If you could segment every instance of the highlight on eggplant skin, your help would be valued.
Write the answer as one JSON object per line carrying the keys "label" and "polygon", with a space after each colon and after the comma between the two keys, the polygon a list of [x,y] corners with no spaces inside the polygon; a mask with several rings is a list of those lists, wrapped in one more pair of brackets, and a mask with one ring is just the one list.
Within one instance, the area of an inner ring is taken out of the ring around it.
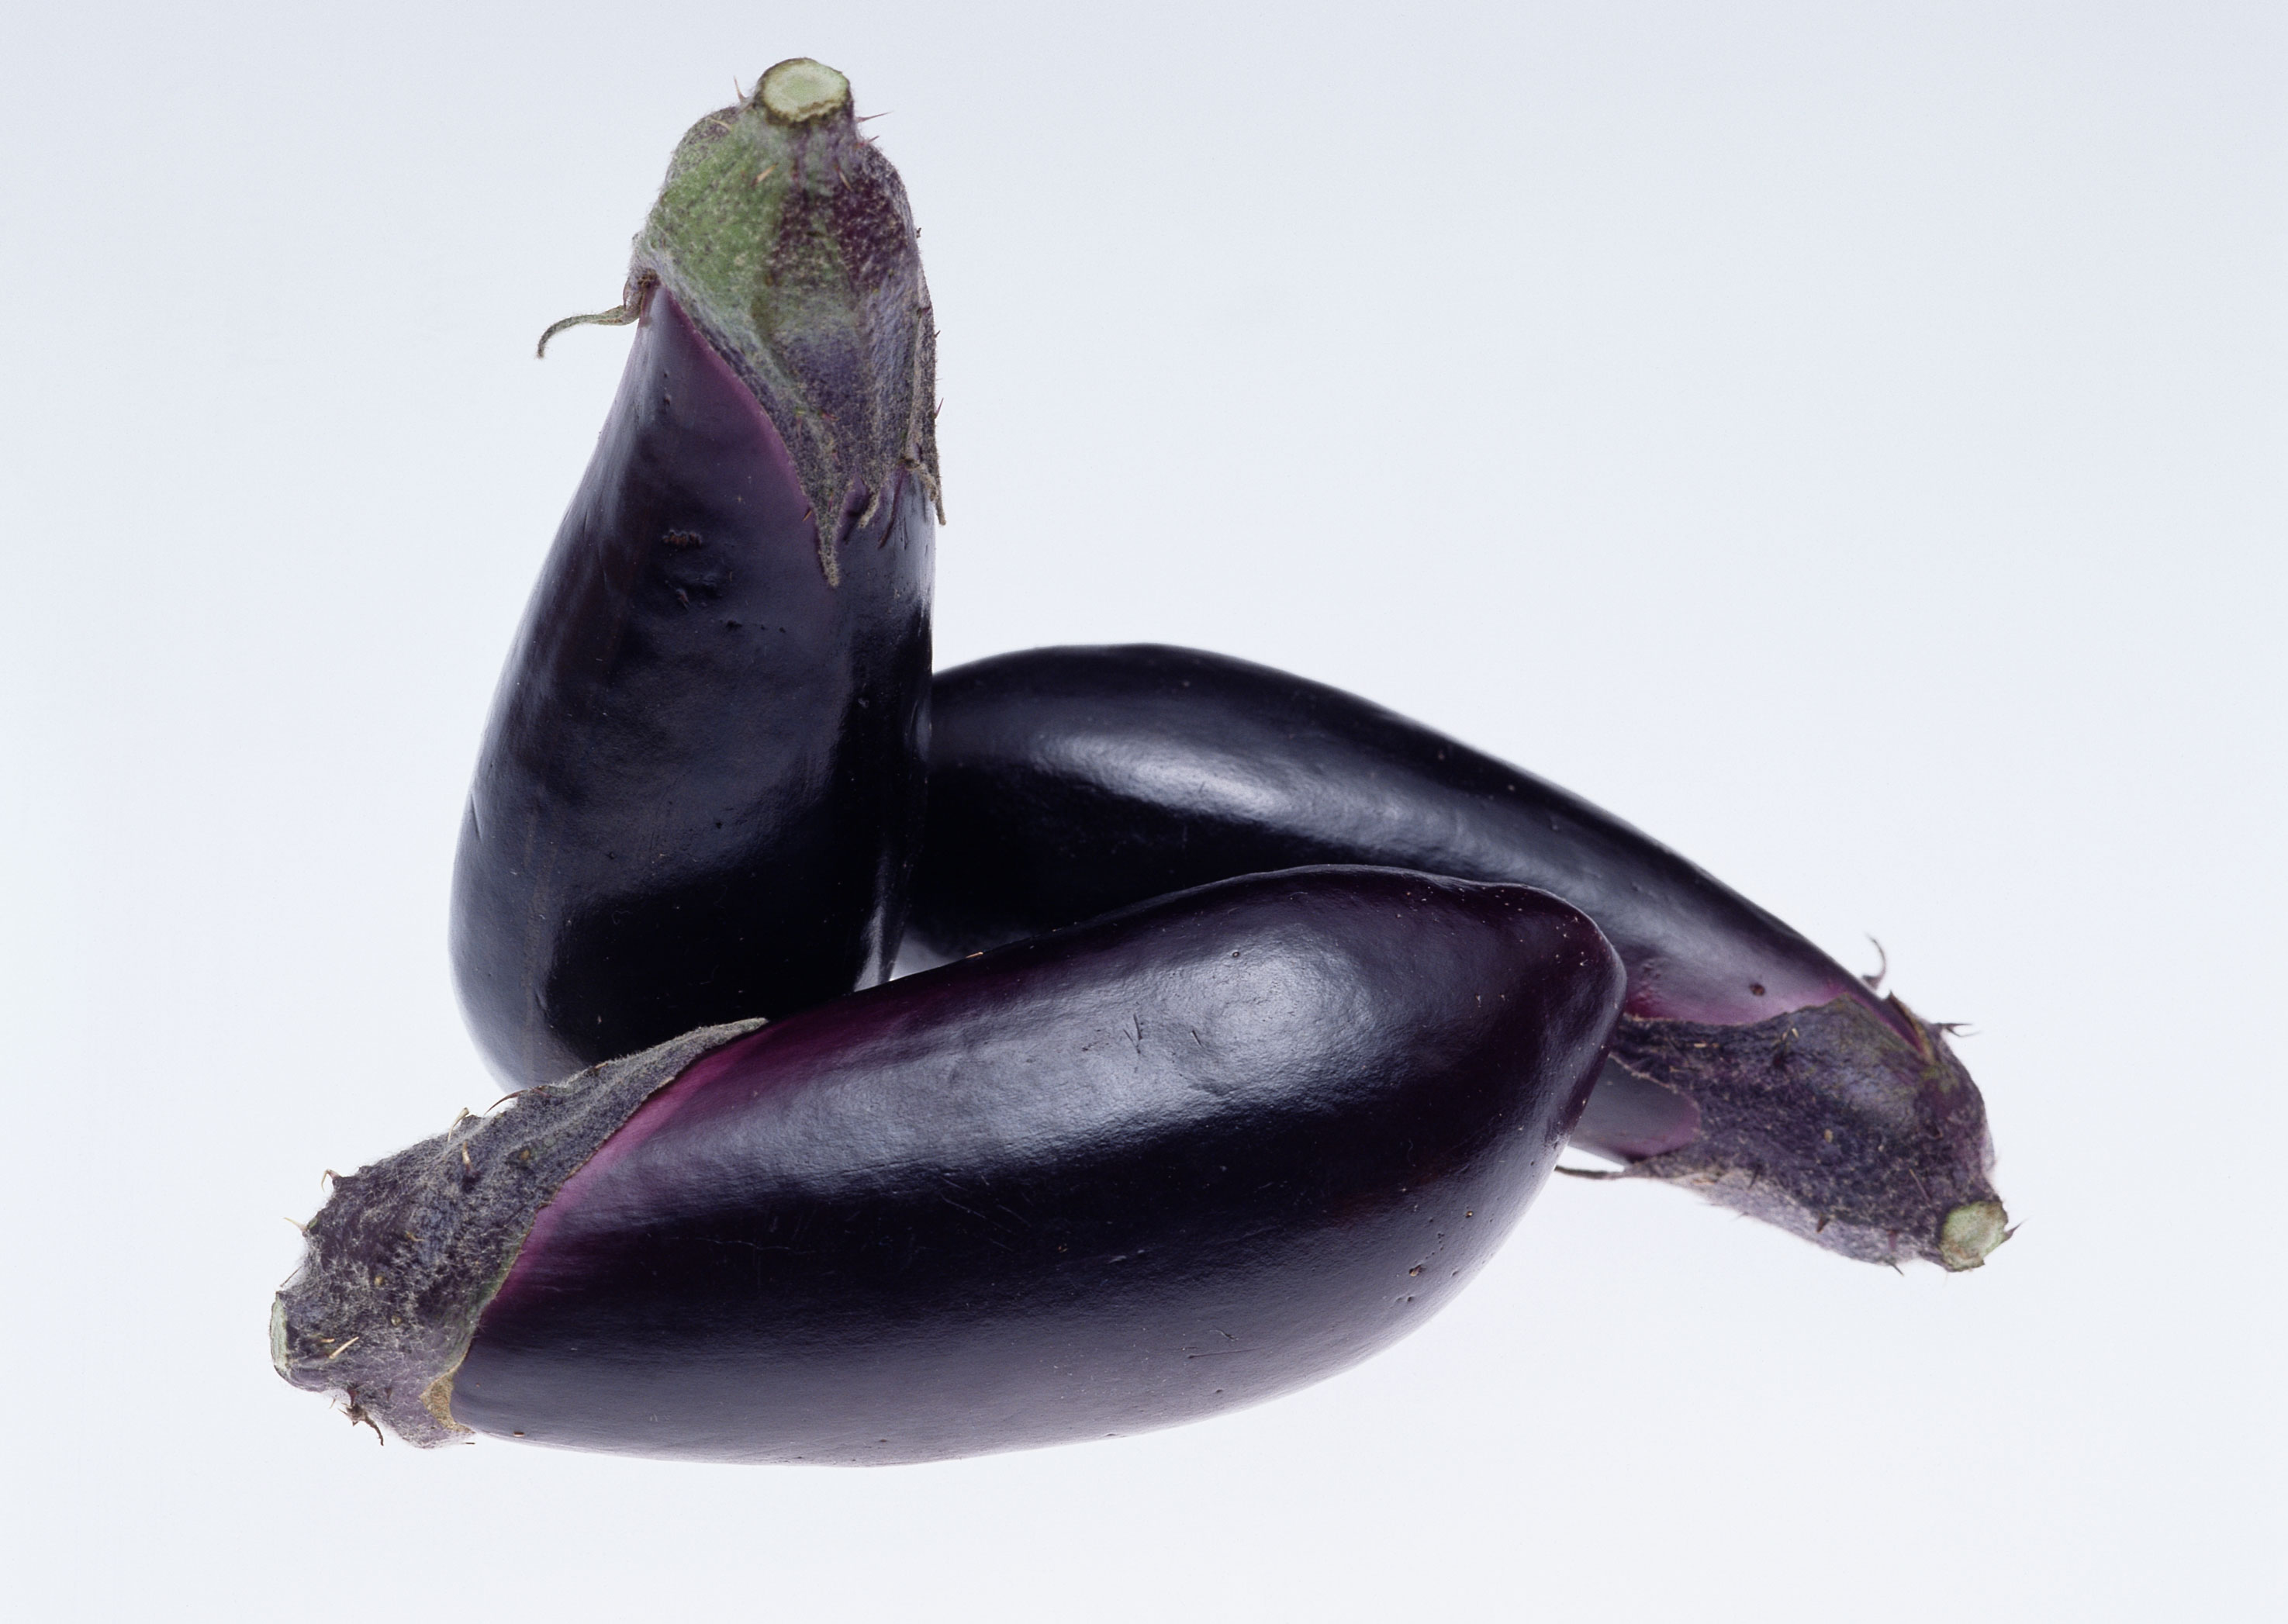
{"label": "highlight on eggplant skin", "polygon": [[855,124],[846,85],[833,70],[798,59],[767,72],[751,100],[703,119],[685,139],[637,249],[620,319],[640,321],[618,393],[542,573],[504,670],[481,747],[456,860],[451,934],[456,984],[479,1049],[512,1087],[536,1084],[712,1022],[784,1013],[885,978],[894,955],[923,801],[936,474],[933,322],[910,214],[898,176]]}
{"label": "highlight on eggplant skin", "polygon": [[339,1181],[273,1315],[273,1354],[281,1374],[422,1445],[484,1433],[568,1447],[696,1459],[857,1464],[923,1461],[1086,1439],[1174,1424],[1263,1400],[1350,1366],[1414,1328],[1463,1287],[1541,1186],[1590,1088],[1623,998],[1622,967],[1593,923],[1543,892],[1387,870],[1325,867],[1232,880],[857,994],[770,1025],[720,1027],[569,1079]]}
{"label": "highlight on eggplant skin", "polygon": [[1941,1030],[1871,987],[1775,917],[1648,836],[1565,790],[1355,696],[1256,664],[1185,648],[1128,646],[1042,648],[994,657],[940,673],[934,684],[928,812],[907,939],[909,962],[927,963],[1064,926],[1147,897],[1244,873],[1317,862],[1378,864],[1544,888],[1587,912],[1610,939],[1629,971],[1627,1009],[1574,1143],[1625,1164],[1617,1176],[1666,1180],[1848,1256],[1883,1264],[1919,1257],[1954,1271],[1976,1267],[2009,1231],[1990,1176],[1993,1159],[1982,1100]]}

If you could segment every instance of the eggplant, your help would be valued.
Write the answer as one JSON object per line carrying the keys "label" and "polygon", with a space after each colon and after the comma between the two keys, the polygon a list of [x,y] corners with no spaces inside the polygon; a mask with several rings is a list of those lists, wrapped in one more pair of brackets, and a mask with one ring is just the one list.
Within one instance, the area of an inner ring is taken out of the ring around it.
{"label": "eggplant", "polygon": [[617,397],[536,587],[494,700],[462,828],[452,891],[451,954],[463,1009],[484,1057],[513,1087],[544,1082],[708,1024],[787,1012],[884,979],[894,958],[923,804],[937,458],[933,433],[933,326],[907,198],[890,163],[857,131],[847,84],[833,69],[800,59],[770,68],[749,100],[703,118],[683,139],[635,252],[622,305],[587,321],[639,324]]}
{"label": "eggplant", "polygon": [[1576,1144],[1624,1164],[1619,1176],[1668,1181],[1854,1258],[1887,1263],[1916,1256],[1957,1270],[1976,1267],[2009,1231],[1990,1178],[1992,1154],[1982,1097],[1939,1027],[1843,968],[1785,924],[1665,847],[1570,793],[1357,698],[1262,666],[1194,650],[1143,646],[1044,648],[989,659],[941,673],[935,681],[929,805],[908,939],[911,963],[947,958],[1065,926],[1152,896],[1246,873],[1323,863],[1376,864],[1544,888],[1594,918],[1626,964],[1629,994],[1610,1059],[1574,1136]]}
{"label": "eggplant", "polygon": [[1231,880],[870,989],[774,1023],[725,1024],[519,1096],[505,1108],[338,1180],[272,1314],[273,1362],[289,1382],[343,1398],[352,1416],[427,1446],[488,1434],[559,1446],[691,1459],[873,1464],[926,1461],[1132,1433],[1252,1405],[1348,1367],[1413,1329],[1462,1289],[1541,1186],[1592,1084],[1621,1004],[1625,977],[1609,945],[1581,913],[1539,891],[1381,869],[1329,867]]}

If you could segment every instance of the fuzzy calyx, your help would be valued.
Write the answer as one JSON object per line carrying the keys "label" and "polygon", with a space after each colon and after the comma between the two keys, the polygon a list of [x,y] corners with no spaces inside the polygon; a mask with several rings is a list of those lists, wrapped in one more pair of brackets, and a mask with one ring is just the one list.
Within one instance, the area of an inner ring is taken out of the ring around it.
{"label": "fuzzy calyx", "polygon": [[1751,1025],[1734,1026],[1624,1017],[1614,1042],[1613,1062],[1688,1099],[1698,1111],[1698,1133],[1688,1144],[1630,1163],[1620,1176],[1668,1181],[1851,1257],[1879,1264],[1919,1257],[1954,1271],[1975,1267],[2006,1235],[2008,1219],[1990,1180],[1992,1155],[1982,1097],[1944,1036],[1892,999],[1914,1036],[1911,1042],[1863,1002],[1847,997]]}
{"label": "fuzzy calyx", "polygon": [[540,1209],[643,1102],[702,1055],[765,1024],[750,1020],[706,1028],[555,1083],[525,1090],[499,1115],[461,1118],[444,1134],[336,1180],[331,1198],[306,1228],[309,1246],[303,1265],[274,1301],[270,1327],[273,1362],[283,1380],[306,1390],[340,1395],[354,1421],[374,1420],[419,1447],[465,1441],[471,1433],[451,1414],[452,1383],[483,1310],[504,1281]]}
{"label": "fuzzy calyx", "polygon": [[664,287],[758,397],[788,448],[816,522],[821,564],[830,583],[839,583],[836,543],[881,508],[902,474],[917,479],[943,518],[934,432],[934,327],[910,207],[896,171],[859,130],[844,76],[808,59],[793,59],[768,69],[749,99],[700,119],[679,144],[657,202],[635,242],[625,309],[634,309],[648,282]]}

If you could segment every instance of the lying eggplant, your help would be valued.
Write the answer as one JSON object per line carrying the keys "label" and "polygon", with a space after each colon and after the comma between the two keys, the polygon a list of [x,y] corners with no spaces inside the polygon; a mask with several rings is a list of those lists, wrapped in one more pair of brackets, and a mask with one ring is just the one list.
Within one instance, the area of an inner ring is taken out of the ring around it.
{"label": "lying eggplant", "polygon": [[844,998],[775,1024],[717,1026],[518,1097],[508,1108],[343,1178],[308,1230],[308,1258],[273,1310],[273,1358],[282,1374],[425,1446],[481,1431],[569,1447],[733,1461],[891,1464],[1026,1447],[1162,1427],[1259,1401],[1352,1365],[1422,1323],[1482,1264],[1542,1184],[1591,1086],[1622,1001],[1624,971],[1584,915],[1542,892],[1375,868],[1319,868],[1230,881]]}
{"label": "lying eggplant", "polygon": [[1542,887],[1586,911],[1615,945],[1629,971],[1626,1013],[1574,1142],[1627,1164],[1622,1176],[1670,1180],[1855,1259],[1922,1257],[1957,1270],[1975,1267],[2006,1236],[1981,1097],[1939,1029],[1871,988],[1776,919],[1642,834],[1563,790],[1355,697],[1259,666],[1191,650],[1130,646],[1051,648],[999,656],[941,674],[935,684],[929,810],[908,942],[922,963],[1053,930],[1152,896],[1241,874],[1319,863],[1370,863]]}
{"label": "lying eggplant", "polygon": [[842,75],[800,59],[770,68],[749,101],[704,118],[685,137],[635,251],[624,305],[590,320],[640,324],[618,394],[535,591],[496,695],[465,820],[453,886],[452,956],[465,1010],[488,1061],[515,1084],[544,1082],[703,1025],[799,1009],[883,978],[894,955],[922,804],[934,502],[933,329],[908,205],[896,173],[858,131]]}

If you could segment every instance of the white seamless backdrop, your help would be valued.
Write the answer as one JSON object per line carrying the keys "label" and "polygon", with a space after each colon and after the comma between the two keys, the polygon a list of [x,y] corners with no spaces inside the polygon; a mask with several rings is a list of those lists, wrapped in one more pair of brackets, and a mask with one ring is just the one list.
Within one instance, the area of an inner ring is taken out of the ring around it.
{"label": "white seamless backdrop", "polygon": [[[1513,1617],[1735,1620],[2248,1618],[2280,1605],[2280,1221],[2263,1168],[2283,1137],[2283,562],[2288,25],[2266,4],[1194,4],[1107,9],[1011,4],[85,4],[17,15],[0,70],[11,305],[0,455],[10,631],[0,641],[7,1081],[5,1583],[19,1618],[1089,1619]],[[798,53],[841,66],[911,190],[943,333],[940,663],[1042,642],[1152,639],[1227,650],[1363,693],[1579,789],[1699,860],[1851,963],[1887,947],[1897,988],[1928,1016],[1968,1021],[2019,1235],[1975,1276],[1854,1266],[1664,1190],[1557,1182],[1470,1293],[1404,1345],[1305,1394],[1207,1425],[1088,1446],[882,1472],[699,1468],[515,1448],[382,1449],[267,1370],[262,1322],[327,1168],[371,1160],[494,1097],[454,1009],[443,951],[447,869],[478,730],[512,623],[613,389],[627,334],[581,329],[532,361],[544,322],[608,304],[675,137],[773,60]]]}

